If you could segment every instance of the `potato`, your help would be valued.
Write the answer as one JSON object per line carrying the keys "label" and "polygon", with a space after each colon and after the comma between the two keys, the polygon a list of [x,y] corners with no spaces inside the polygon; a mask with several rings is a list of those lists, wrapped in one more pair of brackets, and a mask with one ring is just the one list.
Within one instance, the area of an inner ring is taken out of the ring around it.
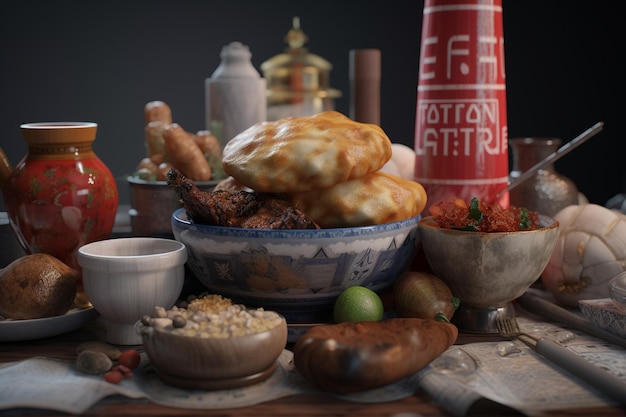
{"label": "potato", "polygon": [[32,319],[56,316],[65,314],[71,307],[77,292],[78,280],[78,275],[72,268],[53,256],[41,253],[37,253],[20,257],[0,271],[0,316],[13,319]]}

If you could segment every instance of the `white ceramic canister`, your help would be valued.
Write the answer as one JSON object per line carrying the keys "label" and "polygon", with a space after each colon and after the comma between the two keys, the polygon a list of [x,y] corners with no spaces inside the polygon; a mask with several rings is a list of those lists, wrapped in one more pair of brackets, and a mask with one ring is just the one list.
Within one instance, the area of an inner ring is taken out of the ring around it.
{"label": "white ceramic canister", "polygon": [[222,149],[229,140],[252,125],[266,120],[267,114],[266,80],[262,78],[251,62],[251,53],[248,47],[239,42],[232,42],[228,45],[223,47],[220,56],[222,61],[210,78],[205,79],[206,113],[206,128],[218,137]]}

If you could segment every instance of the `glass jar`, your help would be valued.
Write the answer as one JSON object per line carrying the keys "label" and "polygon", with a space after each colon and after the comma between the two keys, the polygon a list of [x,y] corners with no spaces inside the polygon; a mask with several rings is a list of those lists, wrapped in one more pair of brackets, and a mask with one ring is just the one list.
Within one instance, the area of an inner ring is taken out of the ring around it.
{"label": "glass jar", "polygon": [[[118,206],[118,192],[115,180],[109,168],[97,157],[92,148],[96,136],[97,124],[89,122],[45,122],[24,124],[20,126],[23,137],[28,146],[28,153],[11,171],[3,186],[4,199],[12,230],[27,253],[46,253],[54,256],[76,270],[80,277],[80,268],[75,257],[79,247],[90,242],[109,238],[113,228]],[[79,279],[79,290],[82,289],[82,279]]]}
{"label": "glass jar", "polygon": [[[516,206],[526,208],[544,215],[553,216],[562,209],[570,205],[578,204],[578,188],[572,180],[556,171],[553,163],[549,163],[541,169],[532,177],[512,189],[509,196],[510,204]],[[512,181],[557,150],[561,144],[561,140],[557,138],[525,137],[523,138],[513,138],[509,141],[512,153],[512,169],[510,176]]]}

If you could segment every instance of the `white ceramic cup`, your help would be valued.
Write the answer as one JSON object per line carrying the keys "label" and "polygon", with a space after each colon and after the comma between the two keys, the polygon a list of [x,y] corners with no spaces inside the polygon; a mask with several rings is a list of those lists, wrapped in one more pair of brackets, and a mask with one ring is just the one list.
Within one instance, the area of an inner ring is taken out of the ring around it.
{"label": "white ceramic cup", "polygon": [[187,251],[185,245],[175,240],[149,237],[133,237],[129,238],[110,239],[87,244],[79,248],[77,258],[82,270],[82,276],[85,293],[99,314],[107,320],[107,342],[120,345],[137,345],[142,343],[141,335],[135,329],[136,324],[144,315],[153,313],[154,307],[159,306],[168,309],[173,306],[180,295],[184,282],[184,265],[187,259]]}

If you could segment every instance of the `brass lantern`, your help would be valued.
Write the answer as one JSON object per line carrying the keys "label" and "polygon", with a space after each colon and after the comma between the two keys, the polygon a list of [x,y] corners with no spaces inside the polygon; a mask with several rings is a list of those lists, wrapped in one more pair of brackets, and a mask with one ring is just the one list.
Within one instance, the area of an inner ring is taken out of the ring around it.
{"label": "brass lantern", "polygon": [[268,120],[276,120],[287,116],[299,117],[312,115],[327,110],[334,110],[334,99],[341,96],[341,91],[329,87],[329,81],[332,64],[320,56],[309,52],[304,46],[308,38],[301,29],[299,17],[293,17],[293,26],[284,39],[288,45],[284,52],[274,56],[262,63],[260,68],[267,83],[268,108],[267,113]]}

